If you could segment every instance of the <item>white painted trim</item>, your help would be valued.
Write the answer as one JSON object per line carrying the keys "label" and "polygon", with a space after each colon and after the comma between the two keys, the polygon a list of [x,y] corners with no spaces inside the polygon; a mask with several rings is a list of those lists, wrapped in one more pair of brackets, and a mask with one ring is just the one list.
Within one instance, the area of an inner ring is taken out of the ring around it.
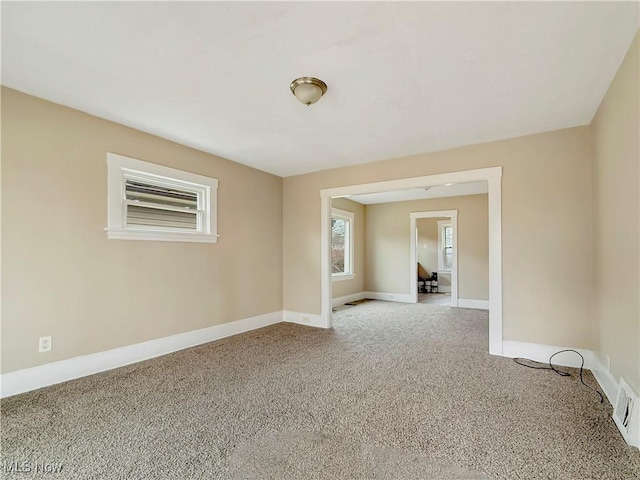
{"label": "white painted trim", "polygon": [[475,309],[486,310],[490,310],[490,302],[487,300],[465,299],[458,299],[458,307],[464,308]]}
{"label": "white painted trim", "polygon": [[390,293],[380,292],[372,292],[368,291],[364,293],[366,298],[377,300],[390,301],[394,302],[407,303],[415,303],[412,296],[407,294]]}
{"label": "white painted trim", "polygon": [[619,384],[612,375],[600,361],[596,357],[594,368],[590,370],[598,382],[612,406],[614,405],[617,398],[617,393],[619,388]]}
{"label": "white painted trim", "polygon": [[354,278],[354,263],[355,256],[354,252],[355,244],[355,213],[349,211],[336,208],[332,208],[331,214],[332,218],[337,217],[347,221],[348,225],[346,233],[348,237],[348,251],[345,252],[346,259],[345,259],[348,264],[348,270],[344,273],[332,273],[332,281],[350,280]]}
{"label": "white painted trim", "polygon": [[319,328],[328,328],[322,316],[323,315],[311,314],[302,312],[288,311],[284,311],[284,322],[292,323]]}
{"label": "white painted trim", "polygon": [[417,303],[418,299],[417,274],[416,275],[417,261],[417,219],[430,218],[447,217],[451,219],[446,222],[451,224],[453,229],[453,240],[454,252],[452,266],[450,271],[451,279],[451,306],[454,307],[458,306],[458,250],[457,246],[458,210],[443,210],[439,211],[410,212],[410,219],[410,293],[413,303]]}
{"label": "white painted trim", "polygon": [[323,328],[331,328],[332,314],[332,277],[331,273],[332,269],[331,260],[331,209],[332,211],[331,196],[321,198],[321,292],[321,322]]}
{"label": "white painted trim", "polygon": [[218,184],[218,180],[214,178],[194,173],[141,160],[114,153],[107,152],[107,164],[120,169],[141,171],[147,174],[159,177],[163,177],[170,180],[176,179],[196,185],[210,185],[217,188]]}
{"label": "white painted trim", "polygon": [[[596,366],[596,360],[594,352],[590,350],[568,347],[563,347],[550,345],[504,340],[502,349],[504,357],[515,358],[524,358],[544,363],[548,363],[550,357],[556,352],[570,348],[579,352],[583,355],[585,361],[584,368],[591,370]],[[553,360],[554,365],[566,366],[570,367],[579,368],[581,364],[580,357],[571,352],[566,352],[555,356]]]}
{"label": "white painted trim", "polygon": [[321,261],[322,319],[329,327],[331,323],[331,291],[329,245],[331,198],[362,194],[417,188],[448,183],[470,182],[484,180],[488,180],[489,256],[489,285],[490,303],[489,326],[489,354],[502,355],[502,234],[501,186],[502,166],[487,168],[409,178],[333,188],[321,189]]}
{"label": "white painted trim", "polygon": [[502,231],[501,186],[501,168],[499,176],[488,177],[488,212],[489,236],[489,352],[493,355],[502,355],[503,341],[502,276]]}
{"label": "white painted trim", "polygon": [[363,184],[330,188],[321,190],[321,197],[346,197],[353,195],[376,193],[416,188],[439,185],[446,183],[459,183],[486,180],[492,178],[500,178],[502,175],[502,167],[489,167],[486,168],[446,173],[400,179]]}
{"label": "white painted trim", "polygon": [[361,300],[366,298],[365,292],[358,292],[358,293],[332,298],[332,307],[342,306],[348,302],[353,302]]}
{"label": "white painted trim", "polygon": [[117,228],[109,229],[106,229],[109,240],[135,240],[183,242],[200,243],[217,243],[218,239],[221,235],[215,235],[186,232],[162,232],[150,230],[123,229]]}
{"label": "white painted trim", "polygon": [[0,397],[6,397],[105,371],[142,361],[184,349],[264,327],[270,325],[282,322],[283,318],[283,311],[278,311],[261,315],[161,338],[97,353],[72,358],[39,366],[2,374],[0,378]]}

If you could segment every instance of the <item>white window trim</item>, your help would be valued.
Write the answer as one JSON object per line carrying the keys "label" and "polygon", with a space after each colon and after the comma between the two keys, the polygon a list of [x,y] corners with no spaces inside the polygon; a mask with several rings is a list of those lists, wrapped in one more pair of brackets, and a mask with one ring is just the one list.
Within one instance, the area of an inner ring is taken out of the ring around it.
{"label": "white window trim", "polygon": [[[219,236],[217,232],[217,196],[218,180],[213,178],[179,170],[112,153],[107,153],[108,179],[108,222],[106,230],[108,239],[165,241],[207,243],[216,243]],[[127,178],[137,177],[141,179],[151,179],[181,188],[202,192],[204,199],[202,207],[203,212],[199,219],[199,232],[172,231],[168,229],[156,228],[137,228],[127,227],[125,223],[125,207],[124,185]]]}
{"label": "white window trim", "polygon": [[341,281],[355,279],[354,264],[354,243],[355,231],[354,227],[355,213],[335,208],[332,208],[331,213],[331,218],[335,217],[344,219],[348,221],[348,244],[349,242],[348,259],[349,271],[344,273],[331,273],[332,281]]}
{"label": "white window trim", "polygon": [[[451,268],[446,268],[444,264],[444,227],[449,227],[453,228],[451,220],[440,220],[437,222],[438,228],[438,271],[447,272],[451,273]],[[452,235],[454,234],[452,231]]]}

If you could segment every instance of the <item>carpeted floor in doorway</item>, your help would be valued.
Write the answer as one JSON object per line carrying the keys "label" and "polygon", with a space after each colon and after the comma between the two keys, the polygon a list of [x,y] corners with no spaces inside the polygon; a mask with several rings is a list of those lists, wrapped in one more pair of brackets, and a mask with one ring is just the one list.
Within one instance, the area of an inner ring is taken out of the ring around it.
{"label": "carpeted floor in doorway", "polygon": [[[554,479],[640,479],[640,453],[625,444],[610,418],[611,407],[573,378],[522,368],[509,359],[487,355],[487,312],[428,305],[400,304],[374,301],[336,312],[333,331],[289,324],[280,324],[134,365],[2,400],[2,477],[17,478],[8,469],[22,462],[62,466],[60,474],[29,473],[33,478],[96,479]],[[595,379],[587,372],[584,379],[593,384]]]}

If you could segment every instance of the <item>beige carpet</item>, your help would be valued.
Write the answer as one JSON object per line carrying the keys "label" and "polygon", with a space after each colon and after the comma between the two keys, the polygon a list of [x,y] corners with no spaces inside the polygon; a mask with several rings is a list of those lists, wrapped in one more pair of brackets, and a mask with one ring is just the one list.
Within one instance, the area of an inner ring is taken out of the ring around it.
{"label": "beige carpet", "polygon": [[425,304],[437,305],[446,306],[451,306],[451,295],[448,293],[418,293],[418,303]]}
{"label": "beige carpet", "polygon": [[[333,332],[284,323],[120,369],[2,400],[2,470],[4,478],[125,479],[209,479],[213,478],[264,479],[640,479],[640,453],[625,444],[610,418],[611,407],[573,378],[563,378],[546,371],[537,371],[518,366],[511,360],[487,355],[487,312],[426,305],[397,304],[373,301],[337,312]],[[61,473],[10,475],[7,470],[17,463],[61,465]],[[592,375],[585,374],[586,382],[594,383]]]}

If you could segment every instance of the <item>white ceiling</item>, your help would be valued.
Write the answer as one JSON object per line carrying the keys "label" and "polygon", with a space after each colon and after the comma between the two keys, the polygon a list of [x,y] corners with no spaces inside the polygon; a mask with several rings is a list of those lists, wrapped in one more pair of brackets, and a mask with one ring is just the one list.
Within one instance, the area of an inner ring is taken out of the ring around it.
{"label": "white ceiling", "polygon": [[[2,84],[282,176],[471,144],[589,123],[640,25],[638,2],[408,2],[404,3],[148,2],[2,2]],[[328,93],[315,105],[306,108],[291,95],[288,84],[298,76],[317,76],[328,84]]]}
{"label": "white ceiling", "polygon": [[460,196],[466,195],[483,194],[488,192],[488,184],[485,180],[484,181],[471,182],[448,185],[438,185],[425,188],[403,190],[368,194],[352,195],[345,197],[351,200],[366,205],[425,199]]}

